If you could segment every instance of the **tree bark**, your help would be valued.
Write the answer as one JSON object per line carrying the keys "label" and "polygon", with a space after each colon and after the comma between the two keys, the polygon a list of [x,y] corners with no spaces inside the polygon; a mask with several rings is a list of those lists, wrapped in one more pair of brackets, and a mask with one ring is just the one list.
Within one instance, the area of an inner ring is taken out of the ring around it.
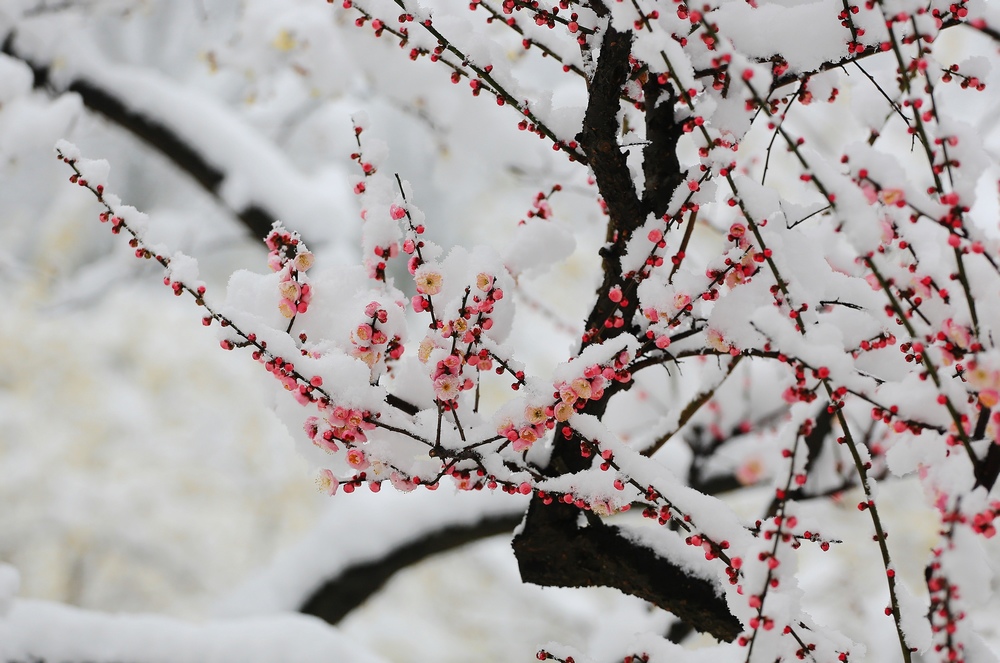
{"label": "tree bark", "polygon": [[[618,141],[620,93],[629,75],[632,34],[608,27],[592,82],[579,144],[586,154],[608,213],[607,243],[602,251],[604,277],[586,324],[584,346],[631,331],[637,298],[616,303],[607,296],[615,286],[627,290],[630,280],[623,279],[621,261],[628,240],[643,223],[650,212],[662,215],[682,176],[676,155],[676,141],[682,132],[674,120],[672,96],[657,106],[656,100],[666,87],[647,83],[647,132],[651,141],[644,152],[646,184],[643,200],[637,195],[624,153]],[[536,497],[530,504],[522,529],[512,542],[523,581],[548,586],[609,586],[646,600],[673,613],[694,628],[724,640],[733,640],[742,628],[730,612],[719,588],[704,579],[692,577],[676,564],[628,538],[593,515],[566,504],[554,503],[546,505]],[[580,439],[574,435],[566,440],[559,429],[548,471],[552,476],[584,470],[593,462],[580,456]],[[627,385],[609,385],[603,400],[590,403],[583,412],[601,417],[612,394],[628,389]],[[625,322],[620,328],[603,324],[617,313]],[[579,524],[581,512],[586,518],[586,527]]]}

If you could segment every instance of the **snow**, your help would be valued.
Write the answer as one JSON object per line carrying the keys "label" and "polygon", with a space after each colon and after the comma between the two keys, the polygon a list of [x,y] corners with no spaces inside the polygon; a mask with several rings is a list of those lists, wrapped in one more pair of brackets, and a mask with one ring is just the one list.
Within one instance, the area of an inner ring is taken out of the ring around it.
{"label": "snow", "polygon": [[170,264],[167,270],[167,274],[172,281],[180,282],[195,290],[203,283],[199,279],[199,272],[197,260],[180,252],[177,252],[170,256]]}
{"label": "snow", "polygon": [[903,582],[897,582],[897,594],[901,616],[900,620],[902,629],[908,644],[919,652],[924,653],[931,647],[932,641],[931,629],[926,619],[924,602],[916,597]]}
{"label": "snow", "polygon": [[564,224],[538,219],[531,219],[523,225],[518,226],[503,253],[503,263],[513,276],[517,276],[521,274],[536,275],[568,257],[574,252],[576,245],[574,236]]}
{"label": "snow", "polygon": [[[814,70],[825,61],[835,61],[846,55],[842,31],[837,16],[842,7],[833,0],[816,0],[788,5],[773,3],[762,3],[757,8],[742,2],[727,2],[711,15],[739,51],[749,56],[765,60],[776,54],[782,54],[792,71],[805,72]],[[774,29],[779,24],[794,25],[796,29]]]}
{"label": "snow", "polygon": [[84,660],[96,662],[137,661],[143,663],[269,663],[276,660],[292,660],[305,662],[353,661],[377,663],[384,660],[316,618],[301,615],[287,614],[266,617],[193,623],[156,615],[100,613],[44,601],[21,599],[16,602],[6,620],[0,620],[0,651],[6,660]]}
{"label": "snow", "polygon": [[[278,556],[270,566],[250,579],[241,587],[220,602],[217,613],[228,617],[271,614],[294,610],[304,603],[322,581],[336,577],[353,565],[381,558],[400,546],[417,539],[427,532],[452,527],[475,524],[484,518],[522,513],[526,504],[526,498],[488,493],[461,493],[448,487],[434,492],[418,491],[409,494],[392,491],[376,494],[363,491],[331,501],[322,518],[308,536]],[[354,531],[365,535],[344,536]]]}
{"label": "snow", "polygon": [[0,620],[2,620],[9,612],[20,585],[20,575],[16,568],[8,564],[0,564]]}

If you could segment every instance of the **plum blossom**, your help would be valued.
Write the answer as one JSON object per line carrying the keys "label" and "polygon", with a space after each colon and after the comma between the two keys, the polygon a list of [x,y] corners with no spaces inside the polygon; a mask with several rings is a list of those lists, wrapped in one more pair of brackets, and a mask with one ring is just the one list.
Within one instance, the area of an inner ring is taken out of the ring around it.
{"label": "plum blossom", "polygon": [[439,270],[426,266],[417,270],[415,276],[415,282],[418,293],[431,296],[438,294],[441,290],[443,282],[443,278]]}
{"label": "plum blossom", "polygon": [[353,468],[357,470],[363,470],[369,467],[371,464],[363,451],[357,448],[351,448],[346,453],[346,459],[348,464]]}
{"label": "plum blossom", "polygon": [[320,490],[328,495],[332,495],[336,494],[339,484],[338,480],[331,470],[327,469],[321,469],[317,478],[317,484]]}

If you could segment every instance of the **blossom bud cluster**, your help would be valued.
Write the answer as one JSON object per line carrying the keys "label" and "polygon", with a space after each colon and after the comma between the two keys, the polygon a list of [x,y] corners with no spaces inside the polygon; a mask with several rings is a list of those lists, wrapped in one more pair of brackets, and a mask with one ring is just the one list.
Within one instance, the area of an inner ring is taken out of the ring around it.
{"label": "blossom bud cluster", "polygon": [[[553,211],[549,199],[553,194],[562,190],[562,186],[556,183],[547,195],[544,191],[537,192],[532,202],[532,209],[528,210],[526,214],[527,219],[537,218],[545,220],[550,220],[553,215]],[[527,220],[523,219],[519,221],[519,225],[525,225]]]}
{"label": "blossom bud cluster", "polygon": [[[971,359],[967,362],[966,373],[969,384],[977,391],[979,403],[988,408],[994,408],[1000,401],[1000,368],[997,368],[998,358],[994,352],[980,354],[976,359]],[[957,369],[961,370],[961,364]]]}
{"label": "blossom bud cluster", "polygon": [[[521,421],[517,422],[509,418],[502,420],[497,429],[498,434],[508,439],[515,451],[524,451],[531,447],[546,431],[554,428],[557,423],[567,422],[574,412],[583,410],[589,402],[601,400],[604,396],[606,385],[612,382],[626,383],[631,381],[631,374],[626,368],[631,358],[630,352],[622,351],[609,362],[602,364],[597,363],[587,366],[579,377],[566,381],[560,381],[554,384],[553,403],[548,405],[530,404],[525,407]],[[572,433],[568,427],[565,432]]]}
{"label": "blossom bud cluster", "polygon": [[682,292],[677,292],[669,305],[673,308],[664,310],[649,306],[643,309],[643,315],[651,323],[646,332],[646,338],[653,341],[658,349],[668,348],[671,342],[669,334],[670,330],[679,325],[683,314],[690,313],[693,309],[692,301],[690,295]]}
{"label": "blossom bud cluster", "polygon": [[352,332],[350,339],[353,346],[351,353],[353,357],[360,359],[372,369],[384,356],[396,361],[402,356],[404,349],[399,335],[395,335],[391,338],[379,327],[388,321],[388,311],[377,301],[372,301],[365,307],[365,315],[368,320],[356,326]]}
{"label": "blossom bud cluster", "polygon": [[369,277],[377,280],[384,281],[386,277],[385,272],[388,260],[397,257],[399,253],[399,246],[397,242],[392,242],[384,246],[376,245],[372,250],[372,255],[365,256],[365,264],[367,268]]}
{"label": "blossom bud cluster", "polygon": [[632,377],[627,367],[632,358],[630,352],[623,350],[615,355],[610,361],[603,364],[591,364],[584,369],[581,377],[570,381],[563,381],[555,384],[554,398],[558,398],[559,402],[555,405],[555,415],[558,421],[565,421],[571,413],[559,407],[564,404],[576,410],[582,410],[588,401],[597,401],[603,397],[605,385],[612,382],[629,383]]}
{"label": "blossom bud cluster", "polygon": [[[305,421],[303,428],[313,444],[331,453],[340,451],[335,441],[343,442],[349,447],[367,442],[365,431],[375,429],[375,424],[371,422],[371,411],[338,406],[330,406],[326,415],[321,417],[311,416]],[[364,455],[359,456],[355,455],[353,460],[349,457],[348,462],[359,469],[365,469],[359,466],[364,460]]]}
{"label": "blossom bud cluster", "polygon": [[445,409],[450,409],[457,404],[457,399],[460,392],[472,389],[474,384],[470,377],[463,377],[462,373],[463,359],[457,352],[448,355],[435,363],[431,376],[435,396]]}
{"label": "blossom bud cluster", "polygon": [[466,297],[457,315],[454,319],[442,323],[441,330],[442,339],[454,337],[460,342],[466,344],[472,344],[477,342],[483,332],[491,329],[493,325],[493,320],[490,316],[493,312],[497,301],[503,299],[504,294],[503,290],[495,285],[495,277],[482,272],[477,275],[476,282],[476,294],[472,294],[471,288],[470,295]]}
{"label": "blossom bud cluster", "polygon": [[529,405],[524,408],[523,421],[518,425],[513,420],[505,419],[497,429],[498,434],[505,437],[510,441],[515,452],[527,451],[540,437],[545,435],[546,430],[554,429],[555,425],[554,410],[552,406]]}
{"label": "blossom bud cluster", "polygon": [[313,265],[314,257],[301,241],[297,233],[287,231],[276,222],[273,229],[264,240],[269,250],[268,265],[271,270],[279,274],[279,290],[281,297],[278,307],[283,317],[290,319],[301,313],[305,313],[308,309],[312,294],[310,285],[304,281],[304,273]]}
{"label": "blossom bud cluster", "polygon": [[976,533],[980,534],[986,538],[992,538],[997,532],[994,522],[1000,514],[1000,501],[992,501],[988,507],[972,516],[970,526]]}
{"label": "blossom bud cluster", "polygon": [[746,226],[742,223],[734,223],[731,227],[727,239],[735,243],[741,254],[737,261],[727,257],[724,264],[729,268],[725,277],[725,285],[731,289],[739,285],[749,282],[750,278],[759,270],[759,264],[765,260],[765,253],[757,251],[750,242]]}
{"label": "blossom bud cluster", "polygon": [[575,506],[576,508],[586,511],[591,511],[598,516],[605,517],[630,510],[632,505],[628,502],[624,502],[606,497],[591,495],[584,497],[573,492],[563,493],[552,491],[538,490],[536,494],[539,500],[546,505],[556,502]]}
{"label": "blossom bud cluster", "polygon": [[[442,342],[451,341],[451,348],[447,355],[432,363],[433,370],[430,375],[437,400],[447,409],[455,408],[460,392],[473,389],[476,383],[464,373],[464,366],[469,365],[478,370],[489,370],[494,363],[488,350],[476,347],[484,333],[493,327],[492,315],[497,301],[503,298],[503,290],[495,285],[495,277],[481,271],[477,276],[475,289],[468,288],[455,317],[448,320],[437,320],[435,329],[422,341],[417,357],[424,363],[428,363]],[[440,292],[444,280],[438,269],[425,266],[416,271],[417,291],[426,294],[427,300],[418,294],[413,301],[415,310],[420,311],[430,304],[430,297]],[[467,345],[465,351],[457,348],[458,342]]]}

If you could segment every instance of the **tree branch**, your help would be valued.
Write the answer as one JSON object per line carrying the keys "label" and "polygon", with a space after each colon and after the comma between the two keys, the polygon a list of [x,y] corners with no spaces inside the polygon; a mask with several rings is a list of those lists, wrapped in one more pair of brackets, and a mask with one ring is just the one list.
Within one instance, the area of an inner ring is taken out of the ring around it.
{"label": "tree branch", "polygon": [[361,562],[342,569],[338,575],[326,581],[310,595],[299,611],[318,617],[332,624],[336,624],[376,592],[396,573],[429,557],[487,537],[512,532],[523,517],[519,514],[487,516],[475,523],[467,525],[453,525],[434,531],[427,532],[422,538],[405,543],[378,560]]}
{"label": "tree branch", "polygon": [[[604,324],[620,306],[606,297],[612,288],[621,281],[621,258],[626,243],[632,232],[644,222],[643,208],[635,189],[623,150],[618,143],[619,125],[617,117],[620,106],[620,91],[628,78],[632,36],[630,32],[618,32],[609,26],[604,36],[599,59],[590,88],[589,100],[583,123],[583,129],[577,138],[592,170],[600,193],[606,203],[609,220],[606,235],[607,247],[601,251],[604,275],[595,305],[587,319],[585,345],[621,333],[625,328],[605,330]],[[629,322],[635,306],[633,300],[629,306],[621,307],[623,316]]]}
{"label": "tree branch", "polygon": [[[589,514],[587,527],[578,526],[579,509],[558,502],[546,506],[537,496],[530,504],[523,527],[512,542],[523,581],[550,586],[610,586],[646,600],[673,613],[696,629],[730,641],[740,632],[740,626],[711,582],[688,575],[682,568]],[[620,260],[630,235],[643,224],[648,211],[665,209],[681,174],[674,148],[681,129],[674,124],[672,99],[654,106],[661,89],[650,85],[651,105],[647,110],[653,150],[648,155],[646,200],[640,202],[622,148],[618,145],[620,92],[628,77],[632,35],[609,27],[604,37],[581,133],[577,138],[587,158],[608,211],[607,248],[602,251],[604,278],[588,320],[584,344],[595,343],[628,330],[635,311],[637,297],[628,302],[614,302],[608,296],[613,287],[623,285]],[[580,439],[574,434],[568,441],[556,430],[556,442],[548,472],[558,474],[583,470],[593,462],[580,456]],[[602,400],[589,403],[584,412],[601,417],[612,394],[629,385],[611,385]],[[604,322],[620,314],[626,325],[606,327]]]}
{"label": "tree branch", "polygon": [[626,161],[626,155],[618,143],[619,125],[617,116],[620,105],[620,92],[628,77],[632,37],[631,32],[618,32],[609,26],[604,36],[599,59],[589,91],[589,99],[582,130],[577,139],[587,156],[600,192],[607,204],[610,221],[607,233],[608,241],[615,241],[612,237],[631,231],[642,222],[642,210]]}
{"label": "tree branch", "polygon": [[252,203],[240,209],[234,209],[221,197],[221,187],[227,176],[226,172],[212,165],[205,155],[156,118],[130,107],[125,99],[91,81],[79,78],[60,88],[52,83],[47,65],[39,63],[17,52],[14,46],[15,33],[9,33],[0,49],[3,53],[28,65],[34,74],[34,87],[58,94],[69,92],[78,94],[87,109],[100,115],[138,138],[151,148],[160,153],[199,184],[205,190],[236,216],[254,239],[261,239],[267,235],[279,214],[257,203]]}
{"label": "tree branch", "polygon": [[[643,198],[643,207],[645,212],[660,216],[665,214],[675,189],[682,183],[683,179],[676,151],[677,143],[683,133],[682,126],[674,120],[674,107],[677,99],[674,89],[668,85],[659,83],[656,77],[651,76],[643,86],[645,102],[646,138],[648,142],[643,151],[643,165],[645,180]],[[667,97],[661,101],[662,92],[667,92]]]}
{"label": "tree branch", "polygon": [[539,500],[534,500],[529,507],[524,529],[514,540],[513,545],[524,581],[546,586],[580,587],[610,586],[648,601],[671,612],[685,622],[722,640],[732,640],[741,632],[741,625],[730,613],[724,600],[709,581],[688,575],[679,567],[646,548],[625,537],[616,529],[593,517],[583,529],[577,526],[578,509],[564,504],[543,505]]}

